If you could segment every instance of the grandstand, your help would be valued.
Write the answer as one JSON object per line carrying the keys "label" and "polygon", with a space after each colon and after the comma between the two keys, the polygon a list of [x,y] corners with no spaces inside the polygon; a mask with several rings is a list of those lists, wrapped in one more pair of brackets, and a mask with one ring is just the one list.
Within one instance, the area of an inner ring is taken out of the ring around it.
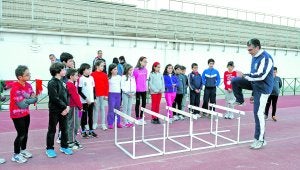
{"label": "grandstand", "polygon": [[159,41],[182,42],[194,44],[208,44],[232,46],[244,46],[244,43],[251,38],[255,37],[261,40],[262,44],[265,48],[277,49],[293,51],[300,51],[300,28],[295,25],[298,20],[294,20],[295,24],[292,27],[291,24],[281,25],[238,19],[229,17],[213,16],[191,12],[191,13],[179,11],[160,9],[162,10],[154,10],[137,8],[135,5],[128,5],[121,3],[115,3],[97,0],[74,0],[70,1],[64,0],[0,0],[0,32],[13,32],[58,35],[69,35],[83,37],[94,37],[118,39],[129,39],[151,41]]}

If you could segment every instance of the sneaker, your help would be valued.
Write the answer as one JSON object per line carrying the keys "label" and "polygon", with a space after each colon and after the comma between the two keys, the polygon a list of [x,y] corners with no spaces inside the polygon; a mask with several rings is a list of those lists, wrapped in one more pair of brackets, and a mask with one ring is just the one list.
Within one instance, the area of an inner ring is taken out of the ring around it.
{"label": "sneaker", "polygon": [[33,156],[31,153],[26,150],[21,150],[20,155],[21,153],[23,157],[27,159],[30,158],[34,157]]}
{"label": "sneaker", "polygon": [[241,102],[236,101],[232,104],[235,106],[245,106],[244,100],[243,102]]}
{"label": "sneaker", "polygon": [[176,121],[179,120],[179,117],[176,115],[175,114],[173,118],[175,122]]}
{"label": "sneaker", "polygon": [[114,128],[113,125],[108,125],[108,129],[113,129]]}
{"label": "sneaker", "polygon": [[169,124],[172,124],[174,120],[173,118],[169,118]]}
{"label": "sneaker", "polygon": [[250,149],[251,149],[256,146],[256,144],[258,140],[256,139],[255,138],[250,146],[249,145]]}
{"label": "sneaker", "polygon": [[0,158],[0,164],[4,164],[6,161],[4,158]]}
{"label": "sneaker", "polygon": [[158,119],[156,118],[157,119],[152,119],[151,122],[153,124],[158,124]]}
{"label": "sneaker", "polygon": [[98,128],[98,124],[94,123],[93,126],[93,130],[96,130]]}
{"label": "sneaker", "polygon": [[226,113],[224,116],[225,119],[229,119],[229,113]]}
{"label": "sneaker", "polygon": [[88,132],[84,132],[80,135],[82,135],[82,138],[89,138],[88,134],[86,133]]}
{"label": "sneaker", "polygon": [[55,158],[57,156],[55,151],[53,150],[55,149],[47,149],[46,151],[46,155],[50,158]]}
{"label": "sneaker", "polygon": [[77,148],[79,149],[83,149],[83,147],[80,142],[75,140],[74,144],[79,147]]}
{"label": "sneaker", "polygon": [[143,125],[147,124],[145,120],[144,122],[143,119],[139,119],[138,121],[138,125],[142,125],[145,124]]}
{"label": "sneaker", "polygon": [[71,149],[67,148],[62,148],[61,146],[60,150],[61,152],[67,155],[72,155],[73,153],[73,151]]}
{"label": "sneaker", "polygon": [[106,125],[104,124],[102,124],[101,128],[103,129],[101,130],[105,130],[104,131],[108,129]]}
{"label": "sneaker", "polygon": [[95,137],[95,139],[98,135],[93,131],[90,131],[89,134],[89,136]]}
{"label": "sneaker", "polygon": [[74,150],[78,150],[80,148],[76,145],[74,144],[76,143],[69,143],[68,146],[68,148]]}
{"label": "sneaker", "polygon": [[19,153],[20,154],[14,154],[11,159],[13,162],[22,163],[28,162],[27,161],[27,159],[23,157],[23,155]]}
{"label": "sneaker", "polygon": [[256,150],[259,149],[260,149],[267,145],[267,143],[264,139],[263,141],[257,140],[256,145],[253,147],[251,148]]}
{"label": "sneaker", "polygon": [[182,120],[184,120],[185,119],[183,115],[179,115],[179,119]]}
{"label": "sneaker", "polygon": [[277,120],[275,116],[272,116],[272,120],[276,122]]}
{"label": "sneaker", "polygon": [[268,115],[264,115],[265,120],[267,120],[268,119]]}
{"label": "sneaker", "polygon": [[232,113],[230,113],[228,117],[228,119],[234,119],[234,114]]}
{"label": "sneaker", "polygon": [[133,127],[133,124],[131,123],[126,123],[125,126],[126,127],[128,128]]}
{"label": "sneaker", "polygon": [[201,115],[199,114],[195,114],[197,118],[201,118]]}
{"label": "sneaker", "polygon": [[123,128],[122,124],[118,123],[120,124],[117,124],[117,128]]}

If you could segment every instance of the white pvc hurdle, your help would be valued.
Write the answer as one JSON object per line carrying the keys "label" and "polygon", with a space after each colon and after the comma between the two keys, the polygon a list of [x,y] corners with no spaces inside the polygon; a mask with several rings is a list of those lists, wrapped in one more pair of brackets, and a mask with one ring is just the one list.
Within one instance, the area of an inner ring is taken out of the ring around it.
{"label": "white pvc hurdle", "polygon": [[[231,141],[233,143],[231,143],[220,145],[219,146],[235,144],[238,144],[251,142],[254,140],[250,140],[242,141],[240,140],[241,120],[241,115],[245,115],[245,112],[240,110],[230,108],[214,104],[209,103],[209,107],[210,105],[211,109],[216,108],[222,110],[231,112],[236,114],[237,116],[237,135],[236,140],[229,138],[219,134],[218,136],[224,139]],[[218,131],[221,132],[226,132],[224,131]],[[228,129],[227,131],[229,131]]]}
{"label": "white pvc hurdle", "polygon": [[[198,107],[190,105],[188,105],[188,108],[191,110],[196,110],[202,112],[204,112],[211,115],[210,127],[210,131],[209,132],[193,133],[193,138],[194,138],[203,142],[209,145],[210,146],[205,147],[191,148],[191,150],[196,150],[209,148],[216,147],[218,142],[217,140],[218,140],[217,136],[218,132],[218,118],[223,116],[222,114],[214,111],[205,109]],[[204,135],[208,135],[206,134],[210,134],[214,135],[215,138],[214,143],[207,141],[197,136]],[[216,120],[215,131],[213,131],[213,121],[214,117],[216,117],[215,122]]]}
{"label": "white pvc hurdle", "polygon": [[[189,117],[190,121],[189,129],[189,133],[188,134],[184,134],[172,136],[169,133],[170,126],[171,125],[167,124],[167,132],[166,137],[173,142],[181,146],[186,149],[181,150],[165,152],[165,154],[169,154],[183,152],[192,150],[191,149],[193,144],[192,141],[193,143],[192,137],[193,139],[193,120],[198,118],[194,115],[184,111],[180,110],[167,106],[166,105],[166,109],[169,111],[176,112],[183,115],[187,117]],[[190,140],[189,145],[191,146],[187,146],[182,143],[174,139],[178,138],[182,138],[183,137],[190,137]]]}
{"label": "white pvc hurdle", "polygon": [[[144,132],[141,133],[143,133],[142,136],[142,140],[136,140],[136,125],[140,125],[140,123],[139,121],[116,109],[114,109],[114,113],[115,113],[126,119],[134,124],[132,128],[133,132],[133,135],[132,140],[126,141],[118,142],[118,129],[116,123],[115,124],[115,145],[128,155],[130,157],[133,159],[136,159],[149,157],[162,155],[165,153],[154,146],[150,144],[144,140]],[[137,142],[142,142],[144,143],[159,153],[149,154],[145,154],[138,156],[136,154],[136,143],[139,143]],[[132,144],[132,153],[131,153],[125,149],[122,145],[123,144]],[[117,122],[117,116],[115,116],[115,122]],[[143,128],[141,129],[144,131],[144,126],[143,122],[142,124]],[[165,119],[164,121],[169,121],[169,119]],[[144,122],[144,117],[143,120]],[[164,134],[165,136],[165,131]]]}

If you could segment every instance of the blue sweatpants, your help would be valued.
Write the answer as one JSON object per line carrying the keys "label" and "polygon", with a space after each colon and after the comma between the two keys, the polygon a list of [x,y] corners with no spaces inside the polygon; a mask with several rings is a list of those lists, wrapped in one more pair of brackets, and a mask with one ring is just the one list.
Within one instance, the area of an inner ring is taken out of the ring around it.
{"label": "blue sweatpants", "polygon": [[255,131],[254,138],[258,140],[264,140],[265,129],[265,125],[264,112],[267,101],[270,94],[265,94],[261,93],[257,86],[255,86],[255,83],[251,82],[244,78],[238,77],[236,77],[232,79],[232,88],[237,102],[244,102],[244,98],[242,93],[242,89],[252,90],[253,91],[254,103],[254,108],[253,108],[255,124]]}

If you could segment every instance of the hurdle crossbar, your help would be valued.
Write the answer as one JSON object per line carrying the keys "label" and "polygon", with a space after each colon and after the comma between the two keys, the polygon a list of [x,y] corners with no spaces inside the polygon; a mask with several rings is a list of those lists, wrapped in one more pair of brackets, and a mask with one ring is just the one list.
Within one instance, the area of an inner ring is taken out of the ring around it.
{"label": "hurdle crossbar", "polygon": [[[132,128],[133,134],[132,140],[119,142],[118,139],[118,131],[117,124],[115,123],[115,145],[119,148],[130,157],[133,159],[145,158],[150,157],[156,156],[163,155],[163,151],[160,150],[148,142],[146,142],[142,139],[143,140],[136,140],[136,125],[141,125],[140,121],[139,121],[124,113],[116,109],[114,109],[114,113],[128,120],[133,123],[134,123]],[[141,142],[145,144],[154,149],[157,153],[151,154],[146,154],[138,156],[136,154],[136,143],[138,143]],[[131,153],[122,146],[124,144],[132,144],[132,153]],[[116,123],[117,121],[117,116],[115,116],[115,121]],[[143,122],[142,125],[144,126]],[[143,120],[144,122],[144,119]]]}
{"label": "hurdle crossbar", "polygon": [[236,144],[252,142],[254,140],[250,140],[242,141],[240,139],[241,121],[241,115],[245,116],[245,112],[240,110],[235,109],[222,106],[210,103],[209,104],[209,105],[212,109],[215,108],[222,110],[231,112],[236,114],[237,116],[237,135],[236,140],[226,137],[222,135],[220,135],[218,136],[224,139],[226,139],[232,142],[232,143],[225,144],[221,145],[217,145],[220,146],[234,144]]}

